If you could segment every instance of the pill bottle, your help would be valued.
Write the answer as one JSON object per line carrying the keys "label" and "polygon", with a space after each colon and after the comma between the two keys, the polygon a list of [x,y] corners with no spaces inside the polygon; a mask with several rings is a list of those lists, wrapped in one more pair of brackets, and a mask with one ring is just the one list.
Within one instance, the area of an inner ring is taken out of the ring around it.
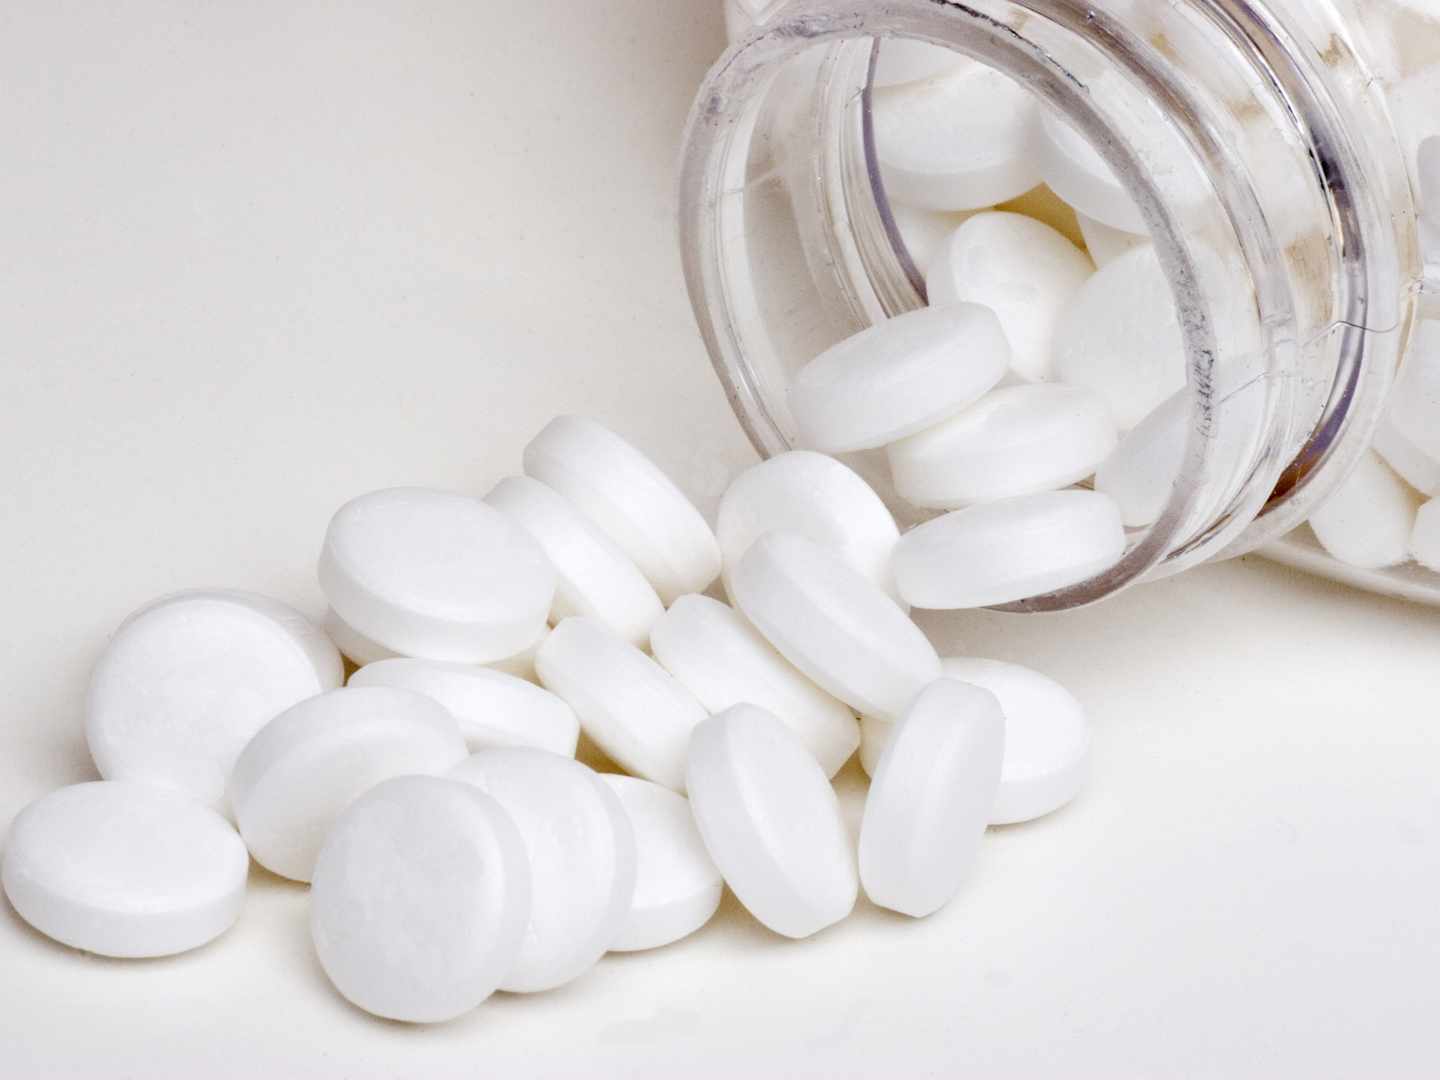
{"label": "pill bottle", "polygon": [[[1421,171],[1426,122],[1440,131],[1440,11],[1400,0],[791,0],[726,0],[730,9],[756,18],[714,67],[691,109],[680,164],[681,244],[688,285],[702,334],[737,415],[759,452],[767,456],[798,446],[783,392],[796,371],[833,342],[925,303],[924,283],[899,236],[876,166],[870,111],[874,67],[886,39],[909,39],[949,48],[1013,78],[1085,138],[1123,185],[1143,219],[1174,297],[1187,361],[1188,436],[1168,502],[1152,525],[1129,533],[1124,558],[1101,574],[1066,588],[1001,606],[1006,611],[1053,611],[1096,601],[1134,582],[1260,548],[1319,572],[1375,589],[1440,604],[1440,573],[1415,565],[1372,571],[1343,565],[1294,529],[1339,488],[1369,450],[1396,377],[1433,298],[1425,267]],[[907,526],[926,517],[896,500],[882,456],[865,451],[839,456],[873,483]]]}

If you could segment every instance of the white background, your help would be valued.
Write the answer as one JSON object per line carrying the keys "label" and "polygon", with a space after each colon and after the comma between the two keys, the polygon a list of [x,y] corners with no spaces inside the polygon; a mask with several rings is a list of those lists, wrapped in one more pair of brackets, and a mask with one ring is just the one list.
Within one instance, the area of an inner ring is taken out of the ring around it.
{"label": "white background", "polygon": [[[330,513],[365,490],[406,483],[484,494],[551,414],[579,411],[612,426],[656,459],[708,512],[729,476],[753,461],[694,331],[675,244],[673,168],[688,102],[724,42],[718,0],[403,3],[0,4],[0,795],[0,828],[39,794],[95,776],[83,743],[82,702],[88,670],[120,618],[166,591],[209,585],[255,589],[320,615],[313,562]],[[1030,663],[1075,690],[1096,724],[1092,777],[1078,800],[1044,820],[992,831],[959,897],[918,923],[868,906],[810,940],[791,943],[764,930],[730,900],[700,934],[662,951],[609,957],[571,986],[536,996],[499,995],[456,1022],[424,1028],[379,1021],[345,1004],[323,979],[308,941],[306,890],[255,869],[241,921],[216,943],[174,959],[134,962],[89,957],[41,938],[0,901],[0,1074],[7,1077],[852,1076],[1419,1076],[1440,1071],[1440,612],[1345,590],[1251,558],[1136,589],[1093,610],[1048,617],[966,614],[922,619],[940,647]],[[852,764],[840,783],[853,812],[863,784]]]}

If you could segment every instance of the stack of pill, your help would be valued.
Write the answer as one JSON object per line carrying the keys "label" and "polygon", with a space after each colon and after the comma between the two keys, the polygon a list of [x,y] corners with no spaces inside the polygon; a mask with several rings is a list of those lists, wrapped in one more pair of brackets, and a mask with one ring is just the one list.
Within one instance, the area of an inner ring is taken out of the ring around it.
{"label": "stack of pill", "polygon": [[[322,968],[345,998],[384,1018],[433,1023],[465,1013],[495,991],[539,993],[572,981],[609,951],[657,948],[694,932],[716,912],[724,884],[765,927],[799,939],[849,915],[862,886],[873,903],[917,917],[934,912],[957,892],[989,824],[1029,820],[1062,806],[1082,787],[1090,725],[1077,699],[1045,677],[1016,665],[979,658],[940,658],[901,602],[891,559],[900,531],[877,495],[843,463],[811,450],[780,455],[739,475],[721,501],[715,531],[660,469],[611,430],[577,416],[556,417],[523,451],[523,474],[504,478],[483,498],[416,488],[383,489],[350,501],[333,516],[318,561],[331,638],[288,606],[247,593],[210,589],[164,597],[126,619],[102,654],[90,686],[86,733],[103,780],[51,792],[19,813],[4,844],[3,885],[17,912],[63,944],[116,957],[159,956],[195,948],[224,932],[240,913],[250,860],[309,887],[314,946]],[[858,837],[848,830],[830,779],[857,753],[871,780]],[[582,731],[624,772],[598,773],[574,758]],[[342,649],[356,667],[343,686]]]}
{"label": "stack of pill", "polygon": [[[992,387],[940,421],[886,444],[897,493],[918,506],[961,511],[926,525],[896,556],[910,602],[945,607],[1014,600],[1082,579],[1124,550],[1107,505],[1108,531],[1099,526],[1101,495],[1113,500],[1123,527],[1140,528],[1157,519],[1178,468],[1187,430],[1184,353],[1171,294],[1138,211],[1108,166],[1080,135],[1017,84],[979,62],[921,42],[883,41],[873,89],[874,132],[883,183],[904,245],[924,275],[930,306],[981,303],[998,317],[1011,357]],[[1422,320],[1373,446],[1346,484],[1309,518],[1316,539],[1338,560],[1367,570],[1414,561],[1440,571],[1440,337],[1440,322]],[[1054,566],[1055,578],[1006,576],[988,591],[954,579],[960,561],[994,544],[995,531],[1063,529],[1075,547],[1074,567]],[[806,424],[813,383],[827,378],[835,359],[798,378],[788,400],[810,445],[823,450],[836,437]],[[1073,495],[1067,512],[1056,499],[1000,502],[1036,491],[1058,489],[1088,477],[1094,491]],[[1021,200],[1050,223],[1006,211],[1006,200]],[[1422,183],[1427,154],[1440,162],[1440,136],[1421,143]],[[1055,227],[1078,232],[1083,252]]]}
{"label": "stack of pill", "polygon": [[[803,446],[829,453],[884,448],[896,494],[916,507],[947,512],[906,535],[895,560],[901,598],[918,606],[950,608],[1006,603],[1078,583],[1118,561],[1130,537],[1159,518],[1180,467],[1189,428],[1184,349],[1172,294],[1138,209],[1104,159],[1066,121],[1011,79],[978,61],[924,41],[881,40],[871,80],[871,119],[881,183],[904,256],[922,276],[932,312],[901,315],[825,352],[794,378],[785,399]],[[1309,528],[1334,559],[1371,570],[1411,562],[1440,569],[1440,320],[1420,321],[1373,445],[1347,482],[1310,517]],[[1422,241],[1440,234],[1440,135],[1421,139],[1416,158],[1423,210]],[[727,7],[733,39],[769,14],[771,5],[748,1]]]}

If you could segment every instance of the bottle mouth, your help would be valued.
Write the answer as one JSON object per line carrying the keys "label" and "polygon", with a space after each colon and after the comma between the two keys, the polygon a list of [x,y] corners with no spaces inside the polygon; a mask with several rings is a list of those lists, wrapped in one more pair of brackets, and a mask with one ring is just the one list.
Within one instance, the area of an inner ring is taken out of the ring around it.
{"label": "bottle mouth", "polygon": [[[895,0],[882,10],[823,0],[785,5],[720,59],[700,93],[688,124],[681,168],[682,257],[700,328],[738,417],[764,456],[801,446],[783,396],[797,370],[831,343],[926,303],[925,273],[903,234],[875,143],[876,72],[883,40],[917,41],[947,48],[1014,81],[1082,138],[1121,184],[1149,235],[1175,304],[1187,368],[1188,434],[1168,501],[1152,523],[1129,534],[1125,555],[1106,571],[1063,589],[997,606],[1002,611],[1048,611],[1086,605],[1140,580],[1253,548],[1298,524],[1340,482],[1369,441],[1410,315],[1391,208],[1398,193],[1375,190],[1372,147],[1354,134],[1364,118],[1330,92],[1331,79],[1311,50],[1276,24],[1213,2],[1147,11],[1140,26],[1131,4],[1122,20],[1102,5],[983,3],[963,7],[926,0]],[[873,452],[839,456],[875,485],[904,525],[934,514],[903,504]]]}

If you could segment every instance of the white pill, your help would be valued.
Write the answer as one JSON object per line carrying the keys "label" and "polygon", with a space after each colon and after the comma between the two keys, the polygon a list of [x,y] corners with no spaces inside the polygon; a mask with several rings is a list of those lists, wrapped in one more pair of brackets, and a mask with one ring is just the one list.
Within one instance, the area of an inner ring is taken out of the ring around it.
{"label": "white pill", "polygon": [[879,47],[871,82],[872,87],[893,86],[928,78],[964,66],[976,66],[975,61],[946,47],[912,39],[894,38],[878,41]]}
{"label": "white pill", "polygon": [[524,474],[555,489],[586,513],[635,563],[667,605],[681,594],[703,591],[720,573],[720,557],[715,538],[705,520],[675,484],[652,461],[618,435],[599,424],[579,416],[558,416],[551,420],[523,450]]}
{"label": "white pill", "polygon": [[[1374,439],[1374,448],[1408,484],[1427,495],[1440,495],[1440,320],[1423,319],[1417,325],[1395,384],[1387,401],[1384,419]],[[1440,150],[1440,138],[1434,144]]]}
{"label": "white pill", "polygon": [[967,301],[985,305],[996,313],[1011,348],[1011,368],[1026,380],[1039,381],[1053,378],[1052,357],[1057,324],[1081,286],[1096,269],[1088,256],[1052,227],[1022,214],[992,211],[971,216],[937,252],[929,266],[926,279],[928,298],[931,305]]}
{"label": "white pill", "polygon": [[1432,570],[1440,570],[1440,498],[1435,498],[1427,501],[1418,508],[1411,540],[1411,555],[1420,564]]}
{"label": "white pill", "polygon": [[1157,519],[1169,498],[1181,466],[1189,431],[1189,402],[1187,392],[1181,389],[1167,399],[1134,427],[1096,471],[1094,489],[1114,499],[1119,507],[1123,524],[1129,527],[1144,527]]}
{"label": "white pill", "polygon": [[299,701],[342,685],[344,669],[339,653],[319,629],[291,607],[255,594],[229,590],[199,590],[166,596],[137,610],[122,623],[100,656],[90,682],[86,705],[86,737],[96,765],[104,779],[134,781],[172,789],[213,804],[222,800],[233,761],[254,733],[281,711]]}
{"label": "white pill", "polygon": [[610,947],[611,951],[634,951],[657,947],[677,941],[703,926],[717,910],[723,890],[722,878],[705,846],[687,799],[667,788],[639,778],[602,772],[598,778],[612,790],[624,808],[634,833],[637,865],[634,893],[626,920]]}
{"label": "white pill", "polygon": [[1146,233],[1147,229],[1136,205],[1110,168],[1088,141],[1065,122],[1047,110],[1040,109],[1038,122],[1031,127],[1032,142],[1029,149],[1038,172],[1048,186],[1077,212],[1118,230],[1133,233]]}
{"label": "white pill", "polygon": [[964,221],[979,211],[934,211],[891,200],[888,204],[895,227],[915,269],[925,278],[929,267],[936,254]]}
{"label": "white pill", "polygon": [[393,686],[423,694],[438,701],[453,715],[471,753],[495,746],[526,745],[574,757],[580,725],[572,709],[552,693],[521,678],[482,666],[405,658],[376,661],[357,670],[348,681],[349,686]]}
{"label": "white pill", "polygon": [[1152,245],[1144,245],[1121,255],[1096,272],[1078,291],[1057,328],[1054,370],[1059,381],[1095,388],[1109,397],[1120,432],[1128,432],[1158,405],[1185,385],[1186,359],[1178,319],[1169,286]]}
{"label": "white pill", "polygon": [[1040,176],[1030,158],[1030,131],[1037,111],[1032,96],[1007,76],[982,64],[968,63],[921,81],[874,89],[871,105],[875,149],[884,188],[890,198],[930,209],[965,210],[993,205],[1017,197],[1040,183]]}
{"label": "white pill", "polygon": [[165,789],[122,781],[101,781],[60,788],[23,808],[9,826],[3,858],[3,889],[17,912],[36,929],[65,944],[91,952],[118,957],[155,957],[190,950],[221,935],[239,916],[250,862],[240,836],[218,812],[196,799]]}
{"label": "white pill", "polygon": [[[401,654],[371,641],[345,623],[332,608],[327,608],[323,626],[326,633],[345,656],[358,666],[364,666],[384,660],[400,658]],[[482,666],[521,678],[534,683],[536,679],[533,660],[535,652],[549,632],[549,626],[543,628],[539,637],[523,650],[511,656],[485,662]]]}
{"label": "white pill", "polygon": [[573,615],[599,620],[634,645],[644,648],[650,628],[665,610],[653,587],[628,556],[576,506],[545,484],[525,476],[504,477],[483,500],[518,521],[535,537],[556,569],[557,584],[548,619],[553,624]]}
{"label": "white pill", "polygon": [[716,535],[721,548],[727,593],[731,570],[758,536],[768,531],[788,531],[804,537],[838,555],[893,598],[899,599],[889,558],[900,533],[893,517],[873,489],[855,472],[828,455],[802,450],[782,453],[738,474],[722,496],[717,513]]}
{"label": "white pill", "polygon": [[403,776],[386,780],[357,799],[338,820],[319,853],[310,892],[312,935],[320,963],[340,993],[360,1008],[385,1018],[413,1022],[438,1022],[462,1015],[488,997],[511,969],[520,952],[530,910],[530,871],[526,851],[515,825],[496,801],[470,785],[436,776]]}
{"label": "white pill", "polygon": [[356,665],[361,666],[379,661],[399,657],[399,653],[373,642],[344,622],[332,607],[327,607],[323,621],[323,629],[342,654]]}
{"label": "white pill", "polygon": [[401,655],[476,663],[512,656],[532,644],[544,628],[555,587],[555,572],[540,546],[524,528],[493,507],[459,494],[416,488],[394,488],[369,493],[346,504],[331,519],[320,558],[319,579],[323,593],[340,618],[365,637]]}
{"label": "white pill", "polygon": [[785,658],[824,690],[859,711],[893,720],[923,686],[939,675],[938,655],[924,634],[887,595],[834,554],[795,534],[773,531],[760,537],[736,566],[731,579],[736,600],[743,614]]}
{"label": "white pill", "polygon": [[1378,568],[1397,564],[1408,560],[1420,496],[1406,485],[1374,452],[1367,450],[1355,470],[1338,491],[1310,516],[1309,523],[1317,538],[1329,553],[1343,562],[1362,568]]}
{"label": "white pill", "polygon": [[835,453],[877,447],[925,428],[964,408],[994,386],[1007,371],[1011,350],[995,313],[978,304],[959,303],[914,310],[870,327],[828,348],[800,371],[787,391],[787,403],[802,443],[812,449]]}
{"label": "white pill", "polygon": [[1000,703],[1005,723],[1005,752],[999,787],[989,817],[990,824],[1007,824],[1030,820],[1048,813],[1072,799],[1082,788],[1088,765],[1092,725],[1079,700],[1063,686],[1036,671],[1011,663],[979,657],[946,657],[940,661],[946,677],[979,686],[993,693]]}
{"label": "white pill", "polygon": [[924,431],[890,444],[887,451],[897,494],[917,506],[952,509],[983,501],[1064,487],[1091,475],[1116,447],[1117,435],[1108,400],[1098,392],[1084,387],[1055,384],[1027,384],[994,390],[956,415]]}
{"label": "white pill", "polygon": [[1133,248],[1151,242],[1148,233],[1127,231],[1114,228],[1086,215],[1076,213],[1077,222],[1086,246],[1086,250],[1096,267],[1102,267]]}
{"label": "white pill", "polygon": [[612,946],[627,918],[636,882],[637,853],[633,830],[620,800],[595,772],[577,761],[532,748],[512,747],[481,751],[455,768],[450,776],[476,786],[496,800],[515,822],[529,857],[531,884],[530,920],[519,955],[499,987],[510,992],[536,992],[560,986],[582,974]]}
{"label": "white pill", "polygon": [[279,876],[309,882],[318,851],[332,825],[355,798],[384,779],[408,773],[441,774],[469,754],[454,717],[435,700],[412,691],[390,687],[369,686],[334,690],[291,706],[262,728],[240,754],[231,777],[230,797],[242,837],[255,860]]}
{"label": "white pill", "polygon": [[656,659],[711,715],[745,700],[773,713],[790,727],[812,753],[827,776],[834,776],[859,746],[859,729],[855,716],[847,706],[818,687],[781,656],[745,618],[723,603],[694,593],[677,600],[652,632],[652,650]]}
{"label": "white pill", "polygon": [[877,905],[917,917],[933,913],[953,896],[969,869],[985,831],[1000,782],[1006,737],[1005,720],[995,695],[985,689],[941,677],[920,692],[896,722],[878,762],[865,804],[858,849],[859,874],[867,896]]}
{"label": "white pill", "polygon": [[1007,603],[1046,593],[1083,581],[1115,564],[1125,552],[1125,535],[1115,501],[1090,490],[1064,490],[1011,497],[956,510],[916,527],[898,541],[894,557],[897,579],[903,596],[918,607],[943,609],[966,608]]}
{"label": "white pill", "polygon": [[693,726],[708,714],[701,704],[654,660],[595,621],[570,617],[555,628],[536,655],[536,667],[543,686],[563,699],[576,713],[585,732],[612,760],[633,774],[684,793],[684,749]]}
{"label": "white pill", "polygon": [[782,722],[759,707],[742,702],[697,725],[690,742],[686,771],[692,811],[710,854],[738,899],[760,922],[781,935],[804,938],[845,917],[852,910],[858,891],[858,873],[851,841],[835,793],[812,756]]}

